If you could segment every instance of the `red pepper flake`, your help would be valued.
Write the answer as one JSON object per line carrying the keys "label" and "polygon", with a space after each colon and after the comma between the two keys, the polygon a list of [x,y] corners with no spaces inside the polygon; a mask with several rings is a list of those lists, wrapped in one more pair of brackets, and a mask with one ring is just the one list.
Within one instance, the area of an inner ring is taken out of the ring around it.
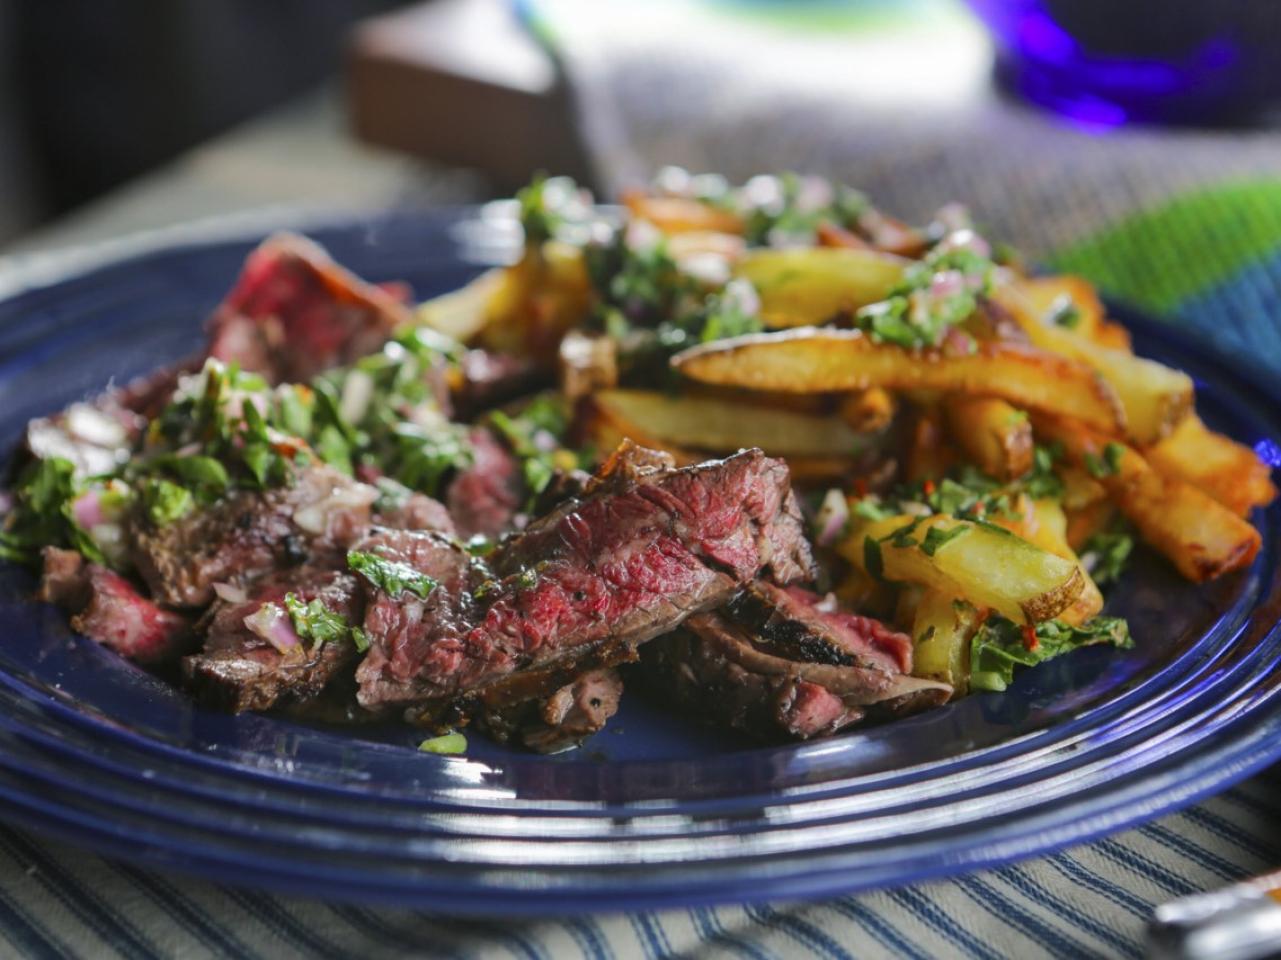
{"label": "red pepper flake", "polygon": [[1039,641],[1034,625],[1023,625],[1022,630],[1023,644],[1026,650],[1031,651],[1035,651],[1039,646]]}
{"label": "red pepper flake", "polygon": [[853,483],[856,494],[861,498],[867,495],[869,490],[868,481],[864,478],[860,477],[854,479]]}
{"label": "red pepper flake", "polygon": [[923,489],[926,496],[933,495],[936,490],[936,486],[933,480],[926,480],[923,485]]}
{"label": "red pepper flake", "polygon": [[986,505],[983,501],[979,501],[973,505],[972,511],[975,515],[980,517],[984,515],[986,511]]}

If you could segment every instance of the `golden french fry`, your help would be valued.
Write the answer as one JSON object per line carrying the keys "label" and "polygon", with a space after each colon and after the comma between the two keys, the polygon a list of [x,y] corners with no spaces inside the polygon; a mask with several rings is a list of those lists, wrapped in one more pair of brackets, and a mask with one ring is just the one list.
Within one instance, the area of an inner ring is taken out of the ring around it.
{"label": "golden french fry", "polygon": [[997,526],[938,515],[921,518],[903,515],[876,521],[854,523],[851,534],[838,548],[843,556],[860,569],[888,580],[915,583],[951,596],[963,598],[979,609],[990,608],[1016,622],[1035,623],[1052,618],[1073,604],[1085,585],[1078,565],[1048,552]]}
{"label": "golden french fry", "polygon": [[870,387],[931,389],[980,396],[997,396],[1017,406],[1070,416],[1108,433],[1122,434],[1125,418],[1113,389],[1087,365],[1022,344],[996,341],[980,343],[973,353],[954,355],[936,349],[910,350],[891,344],[878,342],[858,331],[808,328],[728,339],[691,348],[673,358],[673,366],[690,379],[709,383],[804,393],[865,389]]}
{"label": "golden french fry", "polygon": [[1251,448],[1208,429],[1196,414],[1191,414],[1184,419],[1167,438],[1144,451],[1144,455],[1153,468],[1165,476],[1189,483],[1206,493],[1235,513],[1245,515],[1253,508],[1270,504],[1278,492],[1271,479],[1271,468],[1261,461]]}
{"label": "golden french fry", "polygon": [[[1008,287],[1020,295],[1022,302],[1020,308],[1026,310],[1030,316],[1042,325],[1052,322],[1070,308],[1073,314],[1073,331],[1092,339],[1104,320],[1104,308],[1092,284],[1083,278],[1071,275],[1029,277],[1021,276],[1009,279]],[[999,289],[996,298],[1000,300]]]}
{"label": "golden french fry", "polygon": [[1071,461],[1090,469],[1147,542],[1168,558],[1185,577],[1199,583],[1250,565],[1261,546],[1261,535],[1250,524],[1191,484],[1159,474],[1136,450],[1069,420],[1037,415],[1032,424],[1040,437],[1061,443]]}
{"label": "golden french fry", "polygon": [[760,297],[762,319],[768,327],[785,328],[822,324],[838,316],[851,314],[860,307],[883,300],[902,277],[909,260],[872,250],[848,248],[801,248],[773,249],[763,248],[748,251],[735,266],[735,273],[751,282]]}
{"label": "golden french fry", "polygon": [[554,365],[560,341],[567,331],[582,324],[590,311],[592,291],[581,249],[558,241],[550,241],[537,248],[528,250],[521,260],[504,271],[504,281],[496,286],[490,305],[490,317],[477,333],[476,340],[480,345],[493,350],[530,356],[550,366]]}
{"label": "golden french fry", "polygon": [[1009,309],[1032,343],[1039,348],[1085,364],[1098,372],[1114,389],[1124,409],[1128,436],[1140,445],[1152,444],[1168,434],[1192,408],[1194,397],[1194,384],[1188,375],[1148,359],[1137,357],[1127,351],[1102,346],[1082,332],[1046,323],[1025,305],[1020,305],[1018,288],[998,287],[992,296]]}
{"label": "golden french fry", "polygon": [[483,273],[461,288],[421,303],[416,310],[417,322],[463,343],[471,342],[494,317],[494,305],[500,301],[504,285],[510,282],[509,271],[504,268],[493,268]]}
{"label": "golden french fry", "polygon": [[1075,551],[1081,551],[1092,537],[1107,530],[1113,524],[1117,511],[1115,505],[1106,495],[1102,498],[1073,509],[1064,509],[1067,522],[1066,539],[1070,547]]}
{"label": "golden french fry", "polygon": [[712,205],[691,197],[653,196],[640,191],[628,191],[623,194],[622,201],[633,217],[647,221],[665,233],[706,232],[742,235],[745,227],[742,217],[732,211]]}
{"label": "golden french fry", "polygon": [[870,441],[867,436],[856,433],[840,418],[832,416],[821,417],[722,400],[714,397],[670,394],[658,391],[613,389],[597,391],[590,403],[616,424],[632,424],[637,432],[683,448],[728,453],[744,448],[759,447],[768,454],[783,457],[825,457],[848,458],[867,449]]}
{"label": "golden french fry", "polygon": [[875,433],[884,430],[892,421],[897,409],[896,401],[889,392],[881,388],[870,388],[845,395],[839,402],[838,414],[856,433]]}
{"label": "golden french fry", "polygon": [[969,603],[939,591],[927,590],[917,604],[912,625],[914,676],[942,681],[953,686],[953,699],[967,692],[969,676],[970,643],[981,621],[978,611]]}
{"label": "golden french fry", "polygon": [[558,377],[561,393],[572,401],[598,390],[612,388],[618,384],[617,341],[613,338],[578,330],[569,330],[561,341],[558,353]]}
{"label": "golden french fry", "polygon": [[1084,469],[1070,464],[1061,463],[1056,466],[1056,471],[1063,485],[1062,501],[1065,509],[1069,511],[1080,510],[1096,502],[1106,500],[1107,493],[1103,486]]}
{"label": "golden french fry", "polygon": [[1059,614],[1058,618],[1072,625],[1078,625],[1098,614],[1102,609],[1104,600],[1101,592],[1069,543],[1067,537],[1067,517],[1060,503],[1049,499],[1032,500],[1028,498],[1029,523],[1018,533],[1034,545],[1076,564],[1080,570],[1084,583],[1081,593],[1073,603]]}
{"label": "golden french fry", "polygon": [[1000,398],[959,396],[948,399],[942,406],[953,443],[985,474],[1008,482],[1029,472],[1033,465],[1034,446],[1031,425],[1027,414]]}
{"label": "golden french fry", "polygon": [[1131,336],[1127,328],[1118,323],[1105,320],[1099,324],[1093,333],[1092,338],[1100,346],[1125,352],[1132,353],[1132,341]]}
{"label": "golden french fry", "polygon": [[914,484],[929,480],[938,480],[945,476],[957,460],[957,452],[949,440],[943,427],[943,416],[938,405],[923,406],[915,412],[911,420],[904,459],[904,480]]}

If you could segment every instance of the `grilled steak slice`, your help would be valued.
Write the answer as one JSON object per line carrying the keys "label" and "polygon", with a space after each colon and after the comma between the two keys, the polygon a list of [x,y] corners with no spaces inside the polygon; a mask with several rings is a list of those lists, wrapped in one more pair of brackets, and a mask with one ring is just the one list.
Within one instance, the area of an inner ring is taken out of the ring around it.
{"label": "grilled steak slice", "polygon": [[39,595],[41,599],[56,603],[71,615],[71,624],[75,630],[122,655],[142,663],[157,663],[186,652],[190,633],[188,619],[180,614],[162,609],[145,597],[124,577],[98,564],[86,562],[79,553],[50,547],[44,550],[45,571]]}
{"label": "grilled steak slice", "polygon": [[370,510],[378,492],[372,487],[354,481],[326,465],[315,465],[299,470],[293,484],[263,492],[243,491],[159,528],[141,516],[135,517],[133,560],[158,603],[174,607],[202,607],[213,601],[215,582],[244,583],[272,571],[312,562],[330,566],[342,566],[344,550],[369,530]]}
{"label": "grilled steak slice", "polygon": [[649,682],[705,720],[746,731],[765,740],[804,739],[830,734],[872,716],[915,711],[944,702],[952,692],[947,685],[873,667],[797,661],[763,652],[750,631],[715,612],[689,618],[682,629],[647,646],[641,654]]}
{"label": "grilled steak slice", "polygon": [[238,362],[243,369],[260,373],[274,383],[306,382],[319,373],[378,350],[395,329],[412,321],[409,308],[385,291],[363,281],[334,263],[320,247],[303,237],[281,233],[266,240],[247,259],[237,283],[210,319],[208,355],[226,362]]}
{"label": "grilled steak slice", "polygon": [[453,403],[461,418],[471,419],[486,411],[521,396],[527,395],[551,383],[546,371],[527,357],[472,348],[462,355],[459,366],[460,376],[452,393]]}
{"label": "grilled steak slice", "polygon": [[542,753],[553,753],[579,745],[588,737],[602,729],[610,718],[616,713],[623,690],[623,682],[617,671],[612,669],[600,669],[586,672],[542,700],[530,700],[502,710],[483,714],[479,718],[481,726],[493,737],[502,742],[518,740],[528,747]]}
{"label": "grilled steak slice", "polygon": [[491,538],[514,528],[516,515],[526,497],[526,490],[520,466],[516,458],[488,429],[477,427],[470,432],[468,439],[473,451],[473,462],[459,473],[451,483],[446,494],[446,503],[459,535],[465,538],[478,534]]}
{"label": "grilled steak slice", "polygon": [[363,617],[363,592],[355,577],[345,572],[311,566],[271,575],[255,584],[246,599],[218,600],[205,617],[206,637],[202,653],[183,660],[183,673],[194,694],[206,704],[231,711],[264,710],[280,705],[306,702],[317,696],[333,678],[356,661],[356,647],[348,641],[309,644],[304,640],[283,650],[248,628],[245,621],[266,603],[281,604],[288,593],[305,603],[319,599],[329,610],[356,625]]}
{"label": "grilled steak slice", "polygon": [[876,620],[839,610],[833,596],[823,597],[798,586],[782,587],[758,580],[746,588],[726,609],[726,614],[749,630],[758,649],[775,656],[803,662],[824,663],[840,666],[858,666],[893,673],[910,673],[912,666],[911,639]]}
{"label": "grilled steak slice", "polygon": [[375,505],[374,521],[377,525],[393,529],[435,531],[449,536],[456,535],[456,529],[447,509],[443,504],[421,493],[413,492],[403,502],[389,508],[379,508]]}
{"label": "grilled steak slice", "polygon": [[570,500],[501,546],[491,558],[495,579],[477,585],[478,566],[444,554],[448,543],[426,534],[399,533],[393,539],[360,546],[409,565],[440,582],[424,602],[407,594],[374,598],[364,623],[372,648],[357,672],[362,706],[451,700],[463,695],[483,696],[485,688],[529,669],[549,667],[602,645],[621,648],[616,658],[593,667],[628,659],[636,646],[673,628],[691,614],[721,606],[744,584],[767,570],[782,582],[809,575],[813,565],[784,464],[755,450],[681,470],[660,467],[631,478],[618,469],[585,498]]}

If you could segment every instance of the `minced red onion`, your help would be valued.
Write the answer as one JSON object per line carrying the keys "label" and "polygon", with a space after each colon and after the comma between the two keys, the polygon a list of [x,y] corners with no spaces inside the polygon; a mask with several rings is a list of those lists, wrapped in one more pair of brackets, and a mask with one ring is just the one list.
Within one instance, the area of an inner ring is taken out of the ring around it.
{"label": "minced red onion", "polygon": [[89,489],[76,498],[72,505],[72,513],[77,524],[83,529],[87,531],[104,522],[101,500],[101,491],[94,489]]}
{"label": "minced red onion", "polygon": [[938,243],[936,250],[942,252],[957,250],[968,250],[979,256],[987,258],[991,256],[991,248],[988,241],[971,229],[966,228],[953,231],[948,234]]}
{"label": "minced red onion", "polygon": [[818,531],[815,542],[818,546],[825,547],[832,546],[842,534],[850,517],[848,503],[844,494],[838,489],[833,488],[826,492],[816,517],[816,524]]}
{"label": "minced red onion", "polygon": [[300,648],[301,641],[294,629],[290,617],[282,607],[274,603],[265,603],[256,612],[244,618],[244,624],[252,632],[270,644],[282,654],[287,654]]}
{"label": "minced red onion", "polygon": [[958,270],[946,270],[934,274],[931,279],[930,290],[931,295],[938,298],[950,297],[959,294],[964,290],[966,285],[965,278]]}

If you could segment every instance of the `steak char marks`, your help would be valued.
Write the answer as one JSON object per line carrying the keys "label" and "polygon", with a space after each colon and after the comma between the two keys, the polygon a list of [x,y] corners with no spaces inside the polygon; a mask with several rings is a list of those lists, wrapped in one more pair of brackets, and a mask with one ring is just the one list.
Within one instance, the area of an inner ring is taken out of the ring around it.
{"label": "steak char marks", "polygon": [[407,564],[440,582],[425,601],[404,593],[394,598],[376,590],[364,623],[372,648],[357,672],[360,702],[365,708],[404,705],[410,718],[433,723],[452,714],[498,709],[511,704],[548,697],[586,672],[635,659],[637,646],[676,627],[690,615],[722,606],[747,582],[766,572],[782,583],[811,576],[812,562],[785,465],[755,450],[678,471],[668,458],[629,445],[617,451],[583,497],[568,500],[503,545],[491,558],[491,573],[447,541],[422,533],[380,534],[358,547]]}
{"label": "steak char marks", "polygon": [[648,646],[642,654],[649,683],[713,723],[740,729],[767,740],[804,739],[833,733],[865,719],[911,712],[944,702],[952,694],[948,685],[911,677],[911,639],[874,620],[838,610],[832,600],[797,587],[781,588],[771,583],[755,582],[722,610],[689,618],[682,629]]}

